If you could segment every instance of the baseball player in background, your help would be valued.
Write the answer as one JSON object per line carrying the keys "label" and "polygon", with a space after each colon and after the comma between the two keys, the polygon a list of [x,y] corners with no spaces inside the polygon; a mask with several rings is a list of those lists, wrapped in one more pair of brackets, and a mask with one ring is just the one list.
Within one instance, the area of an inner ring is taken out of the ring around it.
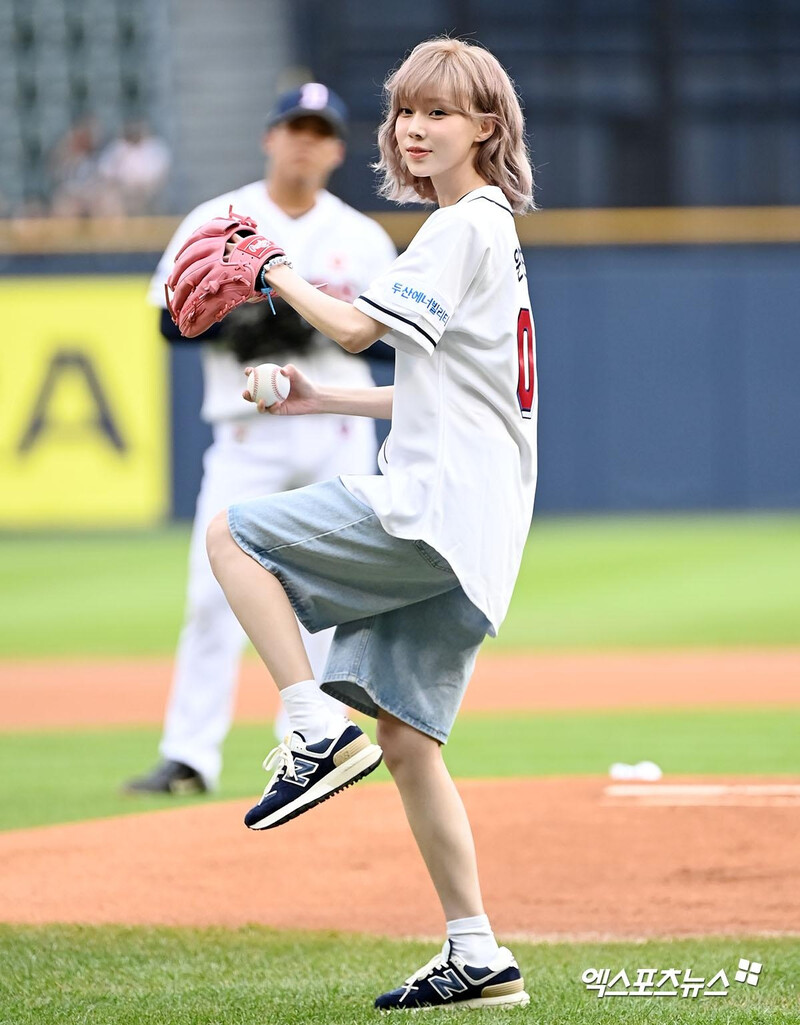
{"label": "baseball player in background", "polygon": [[[177,650],[172,687],[160,747],[161,760],[152,771],[123,785],[128,793],[199,793],[216,788],[222,765],[221,747],[230,727],[240,660],[246,638],[210,569],[205,548],[206,529],[213,515],[232,503],[325,480],[339,473],[368,473],[374,471],[376,442],[373,423],[359,416],[262,417],[241,399],[242,368],[268,361],[295,364],[311,377],[351,388],[373,385],[367,360],[355,359],[314,329],[281,299],[274,299],[274,315],[268,303],[245,304],[201,336],[204,385],[202,417],[212,425],[214,439],[204,457],[202,482],[191,537],[186,615]],[[162,308],[161,331],[169,342],[185,342],[165,309],[164,285],[178,249],[195,228],[214,216],[227,214],[229,207],[248,210],[261,229],[290,250],[300,274],[329,295],[351,303],[377,274],[389,266],[397,254],[384,229],[324,189],[329,178],[345,157],[346,107],[337,95],[318,82],[281,95],[268,119],[262,145],[266,160],[266,177],[197,206],[180,224],[159,263],[150,286],[149,301]],[[317,680],[321,679],[333,631],[312,634],[302,631]],[[287,722],[282,711],[275,729],[282,737]]]}

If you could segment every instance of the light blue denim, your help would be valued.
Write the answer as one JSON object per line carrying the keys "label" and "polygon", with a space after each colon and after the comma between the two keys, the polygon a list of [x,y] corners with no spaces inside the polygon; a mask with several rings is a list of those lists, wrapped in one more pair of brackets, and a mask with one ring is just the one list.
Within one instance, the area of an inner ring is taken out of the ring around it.
{"label": "light blue denim", "polygon": [[387,533],[371,508],[351,495],[339,479],[236,504],[227,511],[230,533],[241,548],[280,580],[301,623],[313,633],[331,626],[337,626],[321,687],[353,708],[377,718],[379,708],[443,743],[447,740],[489,624],[483,613],[468,600],[448,562],[424,541],[399,539]]}

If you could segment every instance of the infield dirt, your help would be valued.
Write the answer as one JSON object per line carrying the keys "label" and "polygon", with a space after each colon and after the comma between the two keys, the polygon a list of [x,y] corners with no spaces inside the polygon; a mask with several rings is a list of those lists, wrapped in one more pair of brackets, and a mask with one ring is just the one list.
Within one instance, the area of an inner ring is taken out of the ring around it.
{"label": "infield dirt", "polygon": [[[72,922],[234,926],[255,923],[279,927],[326,929],[397,935],[438,935],[443,929],[436,900],[406,825],[398,795],[391,783],[359,786],[279,829],[252,834],[241,824],[247,802],[227,802],[0,835],[4,882],[0,905],[0,919],[9,922]],[[609,805],[602,798],[605,779],[574,779],[463,781],[459,784],[474,825],[487,907],[501,935],[569,937],[779,933],[797,930],[800,914],[796,859],[797,807],[645,808]]]}

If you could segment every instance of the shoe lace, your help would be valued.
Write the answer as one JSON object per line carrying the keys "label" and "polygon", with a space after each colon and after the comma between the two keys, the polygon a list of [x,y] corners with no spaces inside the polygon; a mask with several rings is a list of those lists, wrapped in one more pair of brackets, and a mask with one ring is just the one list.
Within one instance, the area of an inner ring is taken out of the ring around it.
{"label": "shoe lace", "polygon": [[404,1002],[412,991],[418,989],[418,984],[422,979],[435,970],[444,968],[447,963],[447,958],[442,950],[427,963],[405,981],[404,986],[404,990],[399,1000],[400,1003]]}
{"label": "shoe lace", "polygon": [[289,745],[289,735],[283,741],[268,753],[262,764],[263,769],[268,772],[273,772],[261,798],[266,796],[275,781],[283,775],[291,779],[297,779],[293,753]]}

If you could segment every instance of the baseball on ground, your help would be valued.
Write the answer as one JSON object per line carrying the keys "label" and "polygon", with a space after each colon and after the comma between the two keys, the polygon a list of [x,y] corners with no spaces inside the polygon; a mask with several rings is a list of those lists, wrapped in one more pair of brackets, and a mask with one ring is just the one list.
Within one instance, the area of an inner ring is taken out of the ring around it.
{"label": "baseball on ground", "polygon": [[247,387],[255,404],[263,399],[267,407],[287,398],[290,392],[290,380],[282,374],[280,366],[272,363],[266,363],[258,366],[247,376]]}

